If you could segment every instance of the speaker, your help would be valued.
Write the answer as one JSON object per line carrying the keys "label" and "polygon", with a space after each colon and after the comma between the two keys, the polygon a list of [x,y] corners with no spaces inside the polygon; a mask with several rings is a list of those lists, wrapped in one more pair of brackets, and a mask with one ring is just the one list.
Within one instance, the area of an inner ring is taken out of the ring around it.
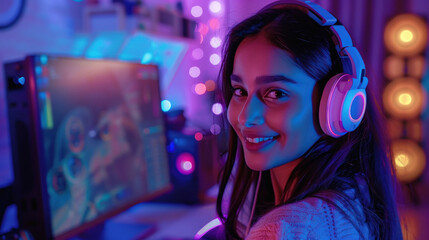
{"label": "speaker", "polygon": [[169,202],[189,204],[195,204],[203,202],[207,199],[206,192],[216,184],[219,169],[217,139],[215,135],[207,134],[202,136],[202,139],[194,136],[201,134],[193,131],[187,132],[171,130],[167,132],[167,147],[169,160],[170,174],[171,181],[173,186],[172,191],[156,199],[155,202]]}

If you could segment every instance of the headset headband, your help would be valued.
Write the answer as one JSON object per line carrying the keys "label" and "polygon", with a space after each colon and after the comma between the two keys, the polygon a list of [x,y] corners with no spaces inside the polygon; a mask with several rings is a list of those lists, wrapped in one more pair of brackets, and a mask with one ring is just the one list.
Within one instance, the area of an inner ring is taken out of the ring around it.
{"label": "headset headband", "polygon": [[307,15],[315,21],[321,26],[328,27],[332,35],[335,46],[342,63],[343,68],[343,72],[350,74],[353,79],[353,87],[357,89],[365,89],[368,83],[368,80],[365,75],[365,64],[358,50],[353,46],[351,38],[344,26],[340,24],[334,16],[326,10],[317,4],[306,0],[280,0],[269,4],[262,9],[261,11],[274,8],[278,8],[284,5],[303,7],[306,11]]}

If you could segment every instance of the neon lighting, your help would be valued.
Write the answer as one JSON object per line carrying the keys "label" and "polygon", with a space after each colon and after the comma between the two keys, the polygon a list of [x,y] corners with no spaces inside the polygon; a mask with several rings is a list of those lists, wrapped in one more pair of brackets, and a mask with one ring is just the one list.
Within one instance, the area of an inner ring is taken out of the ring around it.
{"label": "neon lighting", "polygon": [[161,101],[161,108],[163,112],[168,112],[171,108],[171,102],[168,100],[165,100]]}
{"label": "neon lighting", "polygon": [[406,106],[411,104],[412,100],[412,96],[408,93],[403,93],[399,95],[398,100],[400,104]]}
{"label": "neon lighting", "polygon": [[223,112],[223,108],[221,104],[219,103],[214,103],[212,106],[212,112],[217,115],[219,115]]}
{"label": "neon lighting", "polygon": [[212,54],[210,57],[210,61],[212,65],[218,65],[221,61],[221,57],[217,54]]}
{"label": "neon lighting", "polygon": [[213,48],[217,48],[221,45],[222,41],[221,38],[220,38],[216,36],[212,38],[211,37],[210,44]]}
{"label": "neon lighting", "polygon": [[176,162],[176,167],[179,172],[184,175],[188,175],[194,172],[195,168],[195,162],[194,158],[191,153],[184,152],[177,157]]}
{"label": "neon lighting", "polygon": [[191,67],[189,70],[189,74],[192,78],[196,78],[200,76],[200,68],[199,68],[195,66]]}
{"label": "neon lighting", "polygon": [[404,30],[400,32],[400,36],[399,36],[401,41],[407,43],[413,40],[413,33],[409,30]]}
{"label": "neon lighting", "polygon": [[206,88],[205,84],[201,83],[199,83],[195,85],[195,90],[196,94],[201,95],[202,95],[206,92]]}
{"label": "neon lighting", "polygon": [[51,101],[51,97],[49,92],[40,92],[39,95],[40,107],[42,108],[40,109],[41,113],[40,115],[41,125],[42,129],[53,129],[54,125],[53,121],[53,117]]}
{"label": "neon lighting", "polygon": [[217,124],[213,124],[212,126],[211,124],[210,130],[213,135],[218,135],[220,133],[221,129],[221,127]]}
{"label": "neon lighting", "polygon": [[201,48],[197,48],[192,51],[192,55],[195,60],[199,60],[203,57],[204,53],[204,52]]}
{"label": "neon lighting", "polygon": [[221,11],[222,7],[221,3],[217,1],[212,1],[209,6],[210,11],[213,13],[219,13]]}
{"label": "neon lighting", "polygon": [[202,239],[200,238],[206,234],[206,233],[215,228],[221,225],[223,225],[222,224],[219,218],[216,218],[214,219],[208,223],[202,228],[198,231],[194,237],[194,239]]}
{"label": "neon lighting", "polygon": [[203,10],[200,6],[196,5],[198,6],[193,6],[191,9],[191,14],[192,16],[197,18],[201,16],[203,14]]}

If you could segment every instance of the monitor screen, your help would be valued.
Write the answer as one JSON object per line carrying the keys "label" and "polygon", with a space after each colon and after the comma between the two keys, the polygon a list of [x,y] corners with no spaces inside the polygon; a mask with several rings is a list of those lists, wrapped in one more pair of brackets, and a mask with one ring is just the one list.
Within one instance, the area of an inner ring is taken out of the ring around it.
{"label": "monitor screen", "polygon": [[154,66],[128,62],[57,57],[40,55],[33,57],[34,76],[40,121],[46,178],[53,236],[59,238],[72,235],[89,225],[111,216],[139,202],[147,200],[168,189],[170,185],[164,121],[161,110],[158,68]]}

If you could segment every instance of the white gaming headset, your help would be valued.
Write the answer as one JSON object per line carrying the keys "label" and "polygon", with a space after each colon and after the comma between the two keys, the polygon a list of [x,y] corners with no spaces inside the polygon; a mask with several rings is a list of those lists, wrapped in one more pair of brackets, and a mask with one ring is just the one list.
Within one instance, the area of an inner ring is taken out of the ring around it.
{"label": "white gaming headset", "polygon": [[366,93],[366,88],[368,84],[368,80],[365,74],[365,66],[362,58],[357,49],[353,46],[351,38],[344,26],[340,24],[334,16],[320,6],[310,1],[298,0],[279,0],[268,5],[262,10],[288,5],[301,7],[307,14],[311,18],[320,25],[329,29],[332,34],[332,38],[342,63],[343,68],[343,72],[336,75],[329,79],[324,89],[320,103],[319,110],[319,123],[324,133],[332,137],[337,138],[356,129],[359,125],[365,113],[367,100]]}

